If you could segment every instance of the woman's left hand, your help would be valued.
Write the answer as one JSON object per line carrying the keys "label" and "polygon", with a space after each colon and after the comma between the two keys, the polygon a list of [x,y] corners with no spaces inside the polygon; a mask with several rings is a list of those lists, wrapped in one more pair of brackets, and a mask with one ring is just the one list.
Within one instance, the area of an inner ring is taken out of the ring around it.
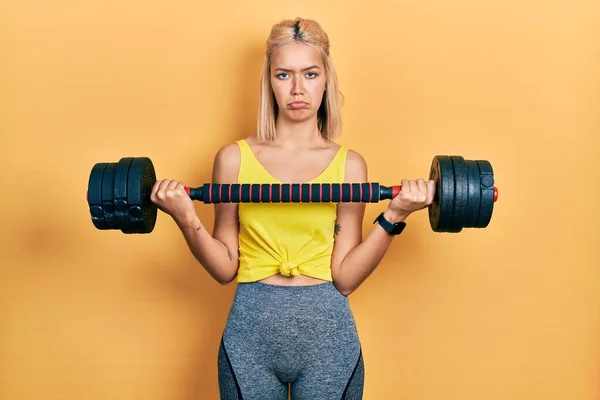
{"label": "woman's left hand", "polygon": [[402,187],[397,196],[392,199],[389,204],[388,209],[385,214],[393,222],[403,221],[413,212],[426,208],[433,203],[436,188],[434,180],[425,181],[424,179],[410,180],[404,179],[400,182]]}

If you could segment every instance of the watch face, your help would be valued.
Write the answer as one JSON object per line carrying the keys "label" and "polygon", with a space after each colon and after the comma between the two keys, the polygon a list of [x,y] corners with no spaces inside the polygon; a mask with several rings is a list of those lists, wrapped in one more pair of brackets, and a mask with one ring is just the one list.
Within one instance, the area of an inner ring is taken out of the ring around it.
{"label": "watch face", "polygon": [[385,229],[389,234],[395,235],[400,234],[403,230],[406,224],[403,222],[398,222],[393,224],[388,221],[383,217],[383,213],[382,213],[375,219],[374,223],[377,222],[379,223],[381,227]]}
{"label": "watch face", "polygon": [[394,224],[393,224],[391,232],[393,234],[400,234],[403,230],[406,224],[403,222],[398,222]]}

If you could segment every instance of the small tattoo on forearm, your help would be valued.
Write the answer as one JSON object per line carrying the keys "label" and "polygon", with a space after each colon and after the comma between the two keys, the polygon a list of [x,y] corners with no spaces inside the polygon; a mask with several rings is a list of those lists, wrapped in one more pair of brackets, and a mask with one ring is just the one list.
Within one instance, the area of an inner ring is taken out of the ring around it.
{"label": "small tattoo on forearm", "polygon": [[199,231],[201,230],[201,226],[198,226],[196,230]]}
{"label": "small tattoo on forearm", "polygon": [[339,224],[335,224],[334,233],[334,235],[337,235],[339,232],[341,228],[341,225]]}
{"label": "small tattoo on forearm", "polygon": [[230,250],[228,249],[227,248],[227,252],[230,260],[233,260],[233,256]]}

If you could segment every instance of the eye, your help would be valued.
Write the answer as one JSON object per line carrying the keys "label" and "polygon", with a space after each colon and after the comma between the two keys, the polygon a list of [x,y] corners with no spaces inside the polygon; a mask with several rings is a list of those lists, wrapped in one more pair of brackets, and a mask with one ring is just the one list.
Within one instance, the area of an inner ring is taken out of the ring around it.
{"label": "eye", "polygon": [[286,79],[288,76],[288,74],[284,72],[278,74],[275,76],[279,79]]}
{"label": "eye", "polygon": [[314,72],[309,72],[306,74],[309,79],[313,79],[317,77],[317,74]]}

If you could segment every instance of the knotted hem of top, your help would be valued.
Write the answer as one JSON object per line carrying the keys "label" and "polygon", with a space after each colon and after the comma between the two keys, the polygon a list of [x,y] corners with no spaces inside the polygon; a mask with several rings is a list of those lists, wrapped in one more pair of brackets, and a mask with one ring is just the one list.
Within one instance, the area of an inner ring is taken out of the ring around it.
{"label": "knotted hem of top", "polygon": [[314,271],[312,267],[307,270],[303,268],[295,262],[290,260],[288,260],[277,266],[272,266],[240,270],[237,276],[237,282],[240,283],[256,282],[278,274],[288,277],[300,276],[300,275],[314,278],[329,282],[333,281],[330,268]]}

